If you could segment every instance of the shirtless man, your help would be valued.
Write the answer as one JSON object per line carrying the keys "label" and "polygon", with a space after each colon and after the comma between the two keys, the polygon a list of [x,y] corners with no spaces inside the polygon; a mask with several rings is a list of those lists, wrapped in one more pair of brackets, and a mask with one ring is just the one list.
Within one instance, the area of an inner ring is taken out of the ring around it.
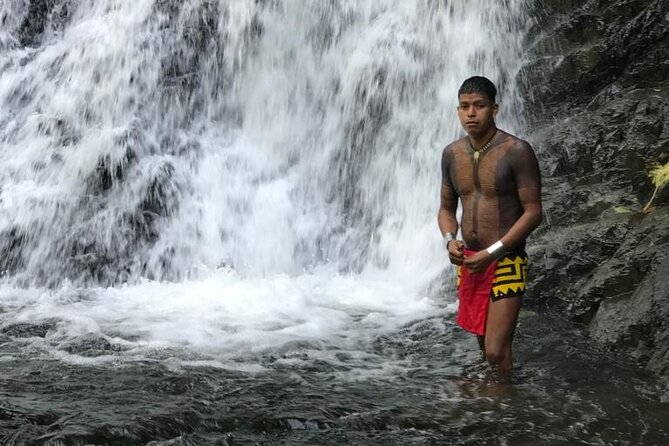
{"label": "shirtless man", "polygon": [[[438,222],[451,263],[458,266],[459,324],[477,335],[480,347],[497,378],[503,381],[509,381],[512,365],[512,340],[525,288],[525,276],[527,257],[524,251],[526,238],[541,223],[542,215],[540,171],[534,151],[528,143],[497,128],[495,122],[498,106],[496,102],[496,88],[490,80],[477,76],[465,80],[458,92],[458,116],[467,135],[444,148],[441,162],[442,172],[441,195]],[[462,203],[461,228],[456,217],[458,198]],[[476,302],[473,293],[477,292],[482,298]],[[456,237],[460,227],[463,241]]]}

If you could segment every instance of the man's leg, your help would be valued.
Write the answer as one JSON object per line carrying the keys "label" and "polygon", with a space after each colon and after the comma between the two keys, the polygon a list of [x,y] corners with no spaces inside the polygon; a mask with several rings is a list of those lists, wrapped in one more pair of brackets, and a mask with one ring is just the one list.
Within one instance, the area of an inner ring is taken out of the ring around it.
{"label": "man's leg", "polygon": [[485,336],[483,335],[477,335],[477,339],[480,349],[482,353],[485,353]]}
{"label": "man's leg", "polygon": [[491,301],[489,306],[486,327],[486,332],[484,341],[486,358],[500,381],[508,382],[510,379],[510,375],[512,367],[512,341],[521,305],[521,297],[509,297],[500,299],[496,301]]}
{"label": "man's leg", "polygon": [[485,336],[483,335],[476,335],[477,339],[480,350],[480,358],[482,362],[486,362],[485,347]]}

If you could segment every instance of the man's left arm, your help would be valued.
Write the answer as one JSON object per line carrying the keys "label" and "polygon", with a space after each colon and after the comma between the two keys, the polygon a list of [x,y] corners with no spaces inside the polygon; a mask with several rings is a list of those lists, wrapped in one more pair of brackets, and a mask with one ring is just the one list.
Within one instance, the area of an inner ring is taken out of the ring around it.
{"label": "man's left arm", "polygon": [[517,193],[523,212],[520,217],[500,240],[506,251],[510,250],[523,243],[528,236],[538,227],[542,220],[541,183],[541,177],[538,162],[535,153],[529,144],[523,142],[512,150],[511,167],[516,181]]}

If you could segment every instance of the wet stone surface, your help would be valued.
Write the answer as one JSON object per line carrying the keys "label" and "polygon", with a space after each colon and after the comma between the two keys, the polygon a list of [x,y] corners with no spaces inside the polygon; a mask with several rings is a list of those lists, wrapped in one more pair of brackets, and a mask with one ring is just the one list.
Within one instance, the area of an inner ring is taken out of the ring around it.
{"label": "wet stone surface", "polygon": [[527,84],[527,110],[532,129],[530,138],[537,152],[543,175],[544,222],[530,242],[534,276],[533,287],[543,308],[560,308],[570,317],[589,326],[593,340],[612,351],[626,351],[642,366],[666,378],[669,362],[664,342],[669,325],[664,287],[652,285],[666,281],[664,264],[669,247],[669,187],[660,190],[649,213],[640,212],[653,194],[653,185],[648,174],[653,165],[669,163],[669,88],[666,82],[667,58],[662,56],[669,47],[669,3],[659,0],[643,0],[581,3],[547,0],[533,5],[537,20],[527,42],[531,55],[523,71]]}

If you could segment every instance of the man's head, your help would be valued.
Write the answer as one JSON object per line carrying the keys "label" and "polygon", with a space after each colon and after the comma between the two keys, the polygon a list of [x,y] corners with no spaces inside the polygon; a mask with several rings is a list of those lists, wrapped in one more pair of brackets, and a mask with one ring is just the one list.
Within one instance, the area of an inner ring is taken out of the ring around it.
{"label": "man's head", "polygon": [[498,109],[498,104],[495,102],[497,90],[493,83],[485,77],[475,76],[464,81],[458,92],[458,115],[461,123],[466,132],[473,138],[480,138],[485,136],[491,129],[495,128],[495,119]]}
{"label": "man's head", "polygon": [[491,104],[495,104],[496,100],[497,90],[494,84],[487,78],[480,76],[474,76],[465,80],[458,91],[458,97],[464,93],[478,93],[487,97]]}

